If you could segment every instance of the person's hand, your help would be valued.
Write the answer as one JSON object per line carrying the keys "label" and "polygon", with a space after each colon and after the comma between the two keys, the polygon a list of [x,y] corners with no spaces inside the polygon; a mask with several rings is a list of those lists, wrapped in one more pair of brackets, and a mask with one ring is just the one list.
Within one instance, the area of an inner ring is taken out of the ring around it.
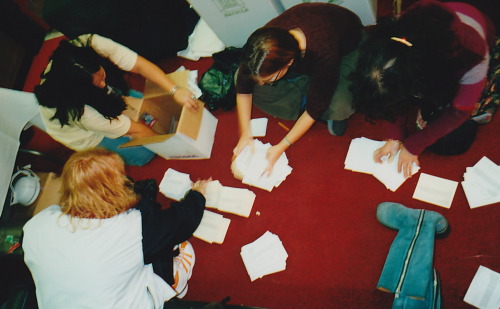
{"label": "person's hand", "polygon": [[250,146],[250,149],[253,154],[254,150],[254,141],[253,137],[249,136],[241,136],[236,146],[233,150],[233,156],[232,160],[234,160],[243,150],[246,146]]}
{"label": "person's hand", "polygon": [[404,177],[408,178],[412,176],[412,168],[414,162],[417,166],[419,166],[419,162],[418,157],[419,156],[411,154],[404,146],[402,146],[398,161],[398,172],[399,172],[403,171]]}
{"label": "person's hand", "polygon": [[199,108],[198,101],[192,92],[188,89],[184,87],[179,87],[174,93],[173,97],[176,102],[184,106],[185,106],[191,110],[196,112]]}
{"label": "person's hand", "polygon": [[388,140],[383,146],[378,149],[374,151],[373,156],[374,161],[377,163],[382,163],[382,158],[386,156],[388,156],[388,162],[391,163],[399,150],[401,146],[400,142],[395,140]]}
{"label": "person's hand", "polygon": [[201,180],[197,180],[192,186],[191,190],[197,191],[203,195],[205,195],[207,185],[212,181],[212,180],[211,176],[209,179]]}
{"label": "person's hand", "polygon": [[421,112],[420,108],[417,113],[416,124],[419,129],[422,129],[426,127],[427,123],[427,122],[423,120],[421,113]]}
{"label": "person's hand", "polygon": [[276,162],[284,151],[279,145],[274,145],[267,150],[266,154],[266,158],[268,162],[268,167],[264,170],[263,174],[264,173],[268,172],[268,176],[270,176],[272,172],[274,166]]}

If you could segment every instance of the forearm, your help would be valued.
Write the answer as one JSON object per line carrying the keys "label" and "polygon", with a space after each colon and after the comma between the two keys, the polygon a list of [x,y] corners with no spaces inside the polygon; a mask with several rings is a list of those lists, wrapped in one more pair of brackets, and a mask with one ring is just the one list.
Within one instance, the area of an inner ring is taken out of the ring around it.
{"label": "forearm", "polygon": [[125,135],[131,136],[132,138],[147,137],[158,135],[158,134],[149,127],[144,124],[139,122],[131,121],[131,125],[128,131]]}
{"label": "forearm", "polygon": [[470,111],[461,111],[451,107],[448,107],[438,118],[431,122],[429,122],[425,128],[408,137],[408,138],[404,140],[404,145],[409,152],[415,155],[418,155],[428,147],[434,143],[439,139],[453,131],[470,118]]}
{"label": "forearm", "polygon": [[252,107],[252,94],[237,94],[237,111],[239,126],[240,133],[240,137],[252,137],[250,124]]}
{"label": "forearm", "polygon": [[312,126],[315,122],[315,121],[306,110],[299,118],[296,122],[292,128],[279,143],[278,146],[284,150],[285,150],[300,139]]}
{"label": "forearm", "polygon": [[168,78],[163,70],[148,60],[138,55],[137,61],[134,67],[131,72],[139,74],[153,82],[169,93],[171,92],[175,85],[175,83],[169,78]]}

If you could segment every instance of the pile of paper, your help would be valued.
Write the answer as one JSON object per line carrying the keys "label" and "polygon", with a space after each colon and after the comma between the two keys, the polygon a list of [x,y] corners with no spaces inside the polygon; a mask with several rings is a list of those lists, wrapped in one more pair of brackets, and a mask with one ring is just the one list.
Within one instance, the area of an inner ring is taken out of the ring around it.
{"label": "pile of paper", "polygon": [[167,197],[174,200],[178,201],[182,199],[185,195],[191,188],[192,182],[189,175],[184,173],[179,172],[173,169],[169,168],[165,173],[163,178],[159,185],[159,191]]}
{"label": "pile of paper", "polygon": [[222,184],[218,181],[212,181],[207,186],[205,197],[206,197],[206,207],[213,208],[223,212],[233,213],[234,214],[245,217],[249,217],[256,197],[255,193],[247,189],[222,186]]}
{"label": "pile of paper", "polygon": [[500,166],[496,164],[486,157],[482,157],[473,167],[468,167],[464,175],[464,179],[461,183],[467,198],[470,208],[474,208],[500,202]]}
{"label": "pile of paper", "polygon": [[222,244],[224,240],[230,223],[230,219],[225,218],[221,215],[205,210],[200,224],[196,230],[192,235],[196,237],[209,243],[215,243]]}
{"label": "pile of paper", "polygon": [[[372,140],[364,137],[352,139],[344,164],[346,169],[356,172],[371,174],[385,185],[390,191],[395,191],[406,181],[403,172],[398,172],[398,165],[399,151],[390,163],[387,156],[382,158],[383,163],[379,164],[374,162],[373,155],[374,151],[383,146],[386,142]],[[420,167],[414,164],[412,168],[412,176],[419,171]]]}
{"label": "pile of paper", "polygon": [[288,164],[288,160],[284,152],[276,162],[270,175],[266,172],[264,172],[268,165],[268,161],[266,158],[266,152],[272,146],[268,143],[264,144],[258,140],[254,140],[254,150],[252,153],[250,146],[245,147],[241,153],[236,157],[232,164],[231,168],[235,178],[242,180],[242,183],[260,188],[271,192],[274,187],[278,187],[286,178],[291,173],[292,169]]}
{"label": "pile of paper", "polygon": [[286,269],[286,260],[288,255],[283,245],[278,236],[268,231],[263,234],[263,235],[253,242],[242,247],[241,250],[241,255],[245,266],[250,277],[250,280],[253,281],[266,275],[282,271]]}
{"label": "pile of paper", "polygon": [[[249,217],[256,197],[255,193],[247,189],[241,188],[236,188],[223,186],[218,180],[209,182],[204,195],[206,199],[206,207],[213,208],[223,212],[231,213],[245,217]],[[182,199],[191,188],[192,182],[189,174],[182,173],[170,168],[166,172],[159,186],[159,191],[167,197],[178,201]]]}

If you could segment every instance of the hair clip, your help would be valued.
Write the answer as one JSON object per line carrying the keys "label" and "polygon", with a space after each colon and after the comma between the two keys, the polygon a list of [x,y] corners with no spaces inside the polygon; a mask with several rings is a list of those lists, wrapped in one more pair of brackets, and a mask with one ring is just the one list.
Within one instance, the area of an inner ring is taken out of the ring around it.
{"label": "hair clip", "polygon": [[391,40],[393,40],[401,43],[407,45],[405,46],[411,47],[413,44],[408,41],[404,38],[395,37],[391,37]]}

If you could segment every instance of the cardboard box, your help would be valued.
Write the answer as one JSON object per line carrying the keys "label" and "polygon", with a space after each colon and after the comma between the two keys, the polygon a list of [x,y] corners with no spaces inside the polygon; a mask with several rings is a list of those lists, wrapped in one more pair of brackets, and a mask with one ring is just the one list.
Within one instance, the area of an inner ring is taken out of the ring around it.
{"label": "cardboard box", "polygon": [[216,34],[221,41],[227,46],[242,47],[245,43],[250,34],[273,18],[277,16],[284,10],[280,0],[188,0],[194,9],[205,21]]}
{"label": "cardboard box", "polygon": [[48,173],[36,173],[40,178],[40,182],[41,186],[39,195],[31,207],[32,207],[33,211],[33,215],[35,215],[41,211],[49,206],[60,203],[62,194],[61,190],[62,186],[62,182],[60,177],[58,177],[53,171]]}
{"label": "cardboard box", "polygon": [[[165,159],[205,159],[210,158],[214,140],[216,128],[218,120],[209,111],[203,107],[204,105],[200,100],[201,108],[196,112],[192,111],[180,105],[174,101],[172,97],[161,88],[152,82],[146,80],[146,84],[143,98],[139,99],[130,97],[126,98],[128,109],[123,113],[130,117],[133,121],[143,121],[144,114],[150,118],[152,129],[161,135],[151,137],[137,138],[121,146],[126,147],[141,145],[149,149]],[[167,75],[177,84],[182,87],[187,87],[189,71],[185,70],[172,73]]]}
{"label": "cardboard box", "polygon": [[282,3],[285,10],[295,5],[305,2],[319,2],[335,4],[346,8],[358,15],[361,21],[364,26],[372,25],[376,24],[377,10],[377,0],[280,0]]}

